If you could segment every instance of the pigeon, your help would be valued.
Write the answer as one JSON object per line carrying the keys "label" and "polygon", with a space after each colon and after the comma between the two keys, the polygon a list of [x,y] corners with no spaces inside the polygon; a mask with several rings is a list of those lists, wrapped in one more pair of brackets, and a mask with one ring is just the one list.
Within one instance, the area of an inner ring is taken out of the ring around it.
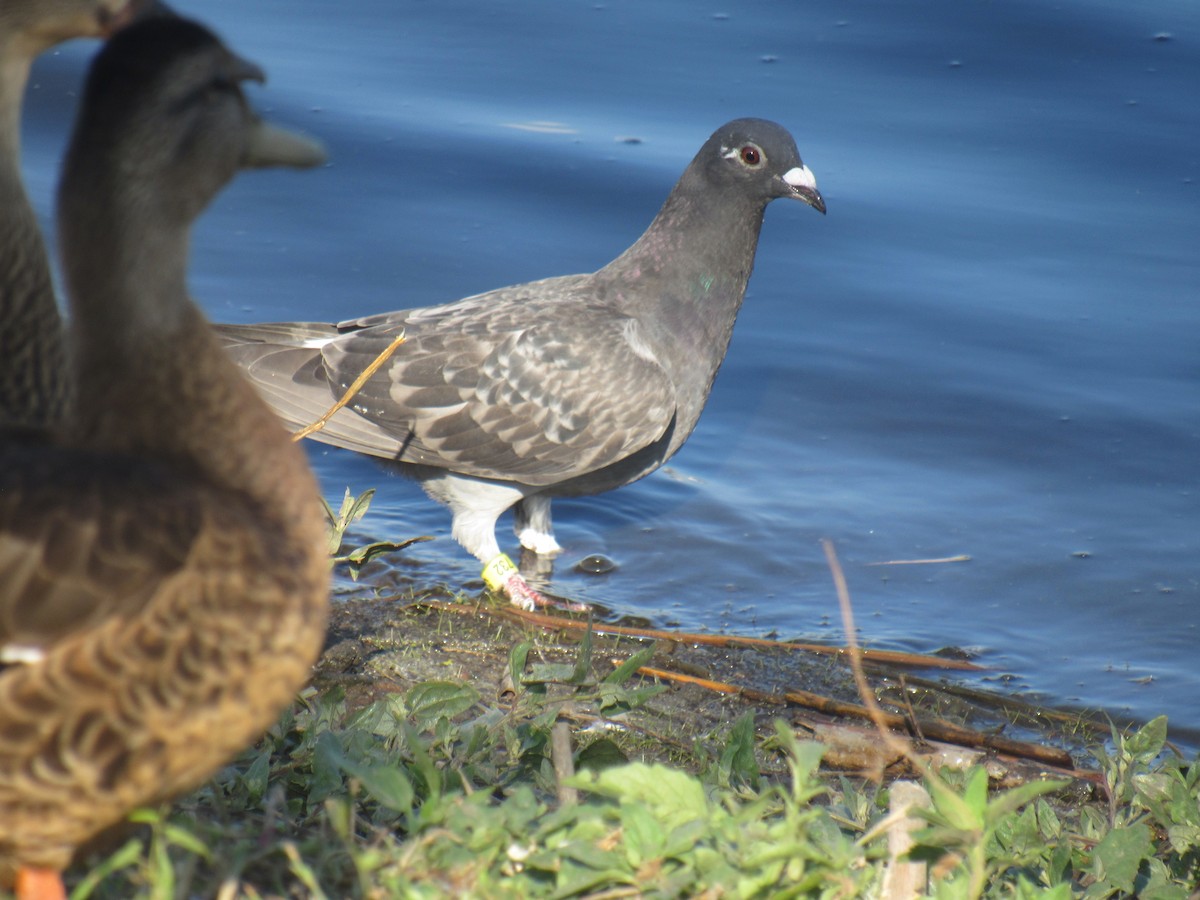
{"label": "pigeon", "polygon": [[404,340],[338,413],[313,435],[316,440],[390,461],[452,511],[452,536],[483,564],[486,585],[523,609],[552,604],[531,587],[496,541],[496,521],[507,509],[514,509],[514,530],[523,548],[551,558],[561,550],[551,527],[551,498],[596,494],[629,484],[658,469],[681,447],[696,425],[727,350],[752,269],[765,206],[775,198],[796,198],[824,214],[826,205],[788,130],[769,120],[742,117],[717,128],[690,162],[650,226],[632,246],[597,272],[531,281],[439,305],[373,315],[336,323],[223,324],[215,326],[228,351],[273,409],[292,426],[306,425],[321,416],[401,334]]}

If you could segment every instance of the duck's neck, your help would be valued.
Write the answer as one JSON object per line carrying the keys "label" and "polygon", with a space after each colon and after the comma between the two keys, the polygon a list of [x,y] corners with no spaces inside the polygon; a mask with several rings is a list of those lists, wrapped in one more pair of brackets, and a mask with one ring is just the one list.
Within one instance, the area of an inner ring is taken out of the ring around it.
{"label": "duck's neck", "polygon": [[56,303],[47,255],[37,220],[24,189],[20,168],[20,132],[21,102],[29,71],[29,61],[17,54],[7,57],[8,45],[0,41],[0,428],[43,429],[61,420],[66,412],[65,351],[62,320]]}
{"label": "duck's neck", "polygon": [[69,206],[63,222],[62,245],[72,309],[71,325],[72,359],[79,385],[77,410],[68,440],[85,448],[157,458],[198,474],[216,486],[249,495],[285,528],[315,542],[323,540],[324,528],[315,481],[302,452],[221,349],[203,314],[188,298],[185,283],[188,239],[186,229],[156,228],[138,232],[118,216],[107,228],[77,227]]}
{"label": "duck's neck", "polygon": [[0,150],[6,165],[11,161],[15,172],[19,158],[19,139],[22,102],[32,62],[12,46],[12,39],[0,36]]}

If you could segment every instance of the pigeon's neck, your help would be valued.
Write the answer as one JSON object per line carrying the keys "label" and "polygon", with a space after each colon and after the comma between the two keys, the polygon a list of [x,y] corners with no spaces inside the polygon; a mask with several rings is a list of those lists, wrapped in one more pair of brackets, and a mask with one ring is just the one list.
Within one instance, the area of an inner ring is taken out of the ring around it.
{"label": "pigeon's neck", "polygon": [[721,194],[690,183],[686,172],[649,228],[631,248],[596,274],[598,292],[609,298],[619,311],[637,320],[641,338],[672,377],[676,392],[676,420],[667,457],[688,438],[698,419],[727,350],[752,269],[766,202],[733,193]]}
{"label": "pigeon's neck", "polygon": [[766,203],[734,191],[720,192],[691,185],[686,173],[638,241],[597,275],[602,281],[647,286],[664,316],[681,321],[702,317],[709,335],[729,331],[739,309],[752,269]]}
{"label": "pigeon's neck", "polygon": [[38,223],[23,186],[19,162],[19,127],[21,100],[29,69],[27,59],[0,59],[0,427],[42,428],[62,418],[65,405],[64,378],[65,354],[62,324],[55,298],[47,255]]}

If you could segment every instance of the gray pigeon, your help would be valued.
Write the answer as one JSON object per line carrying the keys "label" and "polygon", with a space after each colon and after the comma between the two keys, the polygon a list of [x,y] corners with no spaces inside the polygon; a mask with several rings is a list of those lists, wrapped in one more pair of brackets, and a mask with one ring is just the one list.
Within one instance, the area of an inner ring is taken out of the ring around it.
{"label": "gray pigeon", "polygon": [[439,306],[402,310],[332,324],[296,323],[216,326],[232,356],[278,414],[295,427],[319,418],[402,331],[407,339],[314,439],[392,461],[453,512],[453,537],[484,564],[484,581],[525,609],[548,603],[524,579],[496,542],[497,517],[514,507],[516,533],[523,548],[551,556],[561,550],[551,528],[551,497],[595,494],[631,483],[657,469],[679,449],[695,427],[726,351],[751,272],[765,206],[777,197],[799,199],[823,213],[826,205],[789,132],[774,122],[746,117],[725,124],[711,136],[681,176],[656,218],[632,247],[595,273],[551,278],[492,291]]}

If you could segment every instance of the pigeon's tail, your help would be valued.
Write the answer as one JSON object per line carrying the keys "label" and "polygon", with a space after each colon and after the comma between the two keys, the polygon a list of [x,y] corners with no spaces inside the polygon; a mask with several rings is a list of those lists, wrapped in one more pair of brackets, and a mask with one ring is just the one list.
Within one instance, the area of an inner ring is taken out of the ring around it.
{"label": "pigeon's tail", "polygon": [[280,322],[276,323],[235,324],[216,324],[212,326],[226,347],[245,344],[273,344],[282,346],[319,348],[338,336],[339,330],[336,325],[312,322]]}
{"label": "pigeon's tail", "polygon": [[[340,333],[335,325],[320,323],[264,323],[246,325],[218,324],[213,327],[230,358],[236,363],[264,400],[292,431],[305,428],[323,417],[340,397],[330,383],[320,349]],[[401,442],[349,408],[337,410],[324,426],[310,435],[314,440],[384,459],[396,459],[403,448]]]}

